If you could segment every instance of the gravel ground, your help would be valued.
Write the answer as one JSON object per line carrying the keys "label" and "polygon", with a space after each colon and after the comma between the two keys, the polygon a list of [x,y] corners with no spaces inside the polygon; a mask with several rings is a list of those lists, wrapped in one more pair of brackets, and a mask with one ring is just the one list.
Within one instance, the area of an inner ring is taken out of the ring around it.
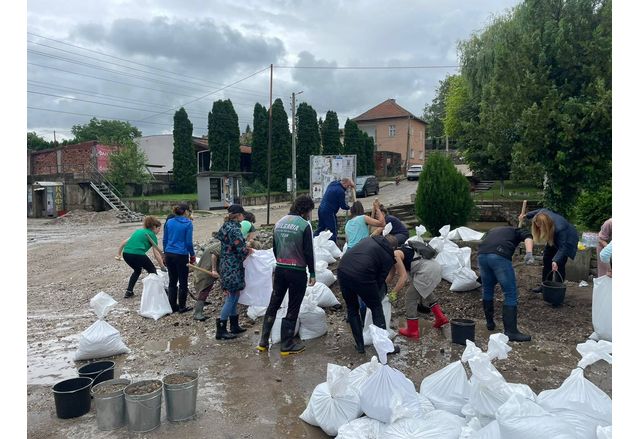
{"label": "gravel ground", "polygon": [[[343,310],[327,310],[328,335],[308,341],[305,353],[291,358],[281,358],[275,350],[267,354],[255,353],[262,321],[252,322],[246,315],[246,307],[240,306],[241,324],[249,330],[236,340],[225,342],[215,341],[214,318],[203,323],[194,321],[191,313],[168,315],[156,321],[138,316],[142,286],[139,281],[132,299],[121,298],[131,271],[127,265],[114,259],[118,246],[139,225],[119,223],[107,214],[74,212],[67,220],[28,220],[27,351],[27,424],[29,438],[71,438],[130,437],[125,428],[112,433],[97,430],[95,408],[81,418],[62,420],[57,418],[51,387],[56,381],[77,376],[77,369],[89,361],[73,362],[80,333],[97,320],[89,306],[90,299],[102,290],[119,302],[105,320],[118,330],[131,353],[110,358],[116,362],[115,376],[133,380],[156,379],[181,371],[197,371],[199,375],[197,413],[193,420],[175,424],[166,422],[164,408],[160,427],[143,437],[273,438],[277,437],[320,438],[327,437],[320,429],[310,426],[298,419],[316,385],[326,380],[326,363],[355,367],[370,359],[375,352],[370,346],[364,356],[356,354]],[[519,327],[534,337],[531,343],[514,344],[508,359],[494,362],[507,381],[528,384],[535,392],[558,387],[576,366],[580,357],[575,348],[592,334],[591,315],[592,284],[581,288],[570,282],[564,306],[553,308],[528,290],[538,282],[542,267],[520,265],[516,269],[520,290]],[[432,329],[432,315],[422,315],[420,340],[394,339],[402,351],[391,358],[390,365],[402,371],[418,388],[424,377],[460,358],[465,347],[450,343],[449,324],[441,330]],[[437,290],[443,310],[451,318],[474,319],[476,344],[486,351],[489,332],[485,329],[479,289],[463,293],[451,293],[447,281],[442,281]],[[195,217],[195,240],[203,244],[221,224],[221,216],[202,212]],[[600,361],[586,370],[586,376],[611,396],[611,366]],[[392,313],[392,329],[404,325],[404,291],[400,291]],[[205,315],[215,317],[219,313],[223,298],[214,292],[210,297],[213,303],[205,308]],[[272,218],[278,218],[287,211],[285,204],[273,207]],[[344,305],[337,283],[331,288]],[[501,308],[501,296],[498,292],[496,310]],[[474,253],[471,266],[478,272]],[[498,330],[503,327],[497,318]],[[337,263],[329,267],[335,271]]]}

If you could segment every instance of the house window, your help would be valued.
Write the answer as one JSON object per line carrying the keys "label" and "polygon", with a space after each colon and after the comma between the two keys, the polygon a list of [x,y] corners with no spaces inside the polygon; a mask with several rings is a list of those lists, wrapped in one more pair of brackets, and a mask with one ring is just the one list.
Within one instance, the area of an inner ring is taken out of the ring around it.
{"label": "house window", "polygon": [[414,159],[414,149],[411,149],[410,152],[410,158],[413,159]]}
{"label": "house window", "polygon": [[420,160],[424,160],[424,150],[421,150],[420,155]]}
{"label": "house window", "polygon": [[389,125],[389,137],[395,137],[396,133],[396,126],[394,125]]}

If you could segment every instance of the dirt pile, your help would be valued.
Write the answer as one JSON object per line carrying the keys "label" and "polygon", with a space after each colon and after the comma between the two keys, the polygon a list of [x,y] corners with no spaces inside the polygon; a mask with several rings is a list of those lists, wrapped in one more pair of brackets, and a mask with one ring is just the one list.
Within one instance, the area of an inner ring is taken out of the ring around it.
{"label": "dirt pile", "polygon": [[117,224],[119,223],[119,219],[115,210],[110,210],[99,212],[95,212],[79,209],[75,210],[71,210],[64,215],[56,218],[48,222],[47,224],[58,225],[89,225],[87,224],[96,225],[106,225]]}

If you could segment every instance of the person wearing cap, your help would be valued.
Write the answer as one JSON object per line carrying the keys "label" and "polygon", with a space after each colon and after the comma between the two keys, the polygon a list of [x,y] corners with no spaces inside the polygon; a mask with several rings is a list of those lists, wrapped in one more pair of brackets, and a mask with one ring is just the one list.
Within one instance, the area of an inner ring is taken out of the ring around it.
{"label": "person wearing cap", "polygon": [[[226,297],[220,315],[216,320],[216,339],[220,340],[233,339],[240,333],[245,332],[245,328],[240,327],[237,307],[240,291],[245,288],[244,269],[243,260],[253,252],[247,245],[241,231],[240,223],[244,218],[245,211],[240,204],[232,204],[228,209],[228,214],[225,218],[223,224],[215,236],[221,242],[220,257],[220,277],[221,287]],[[227,320],[230,320],[230,331],[227,330]]]}
{"label": "person wearing cap", "polygon": [[[311,226],[308,221],[310,214],[314,207],[314,203],[310,195],[302,195],[297,197],[291,207],[289,214],[280,219],[274,226],[273,241],[273,250],[276,260],[276,264],[271,299],[264,318],[261,336],[257,349],[261,351],[267,351],[269,344],[269,337],[278,311],[288,290],[289,296],[287,315],[282,319],[281,328],[281,341],[280,352],[282,356],[299,353],[305,349],[304,344],[294,342],[295,327],[301,304],[305,294],[307,285],[311,286],[315,285],[315,267]],[[309,279],[307,283],[307,268],[309,272]]]}
{"label": "person wearing cap", "polygon": [[186,306],[188,291],[188,276],[189,272],[188,263],[195,264],[195,252],[193,244],[193,222],[189,219],[190,211],[190,207],[185,203],[181,203],[172,211],[175,215],[166,222],[163,237],[163,241],[164,261],[168,271],[169,279],[168,293],[169,299],[173,312],[185,313],[193,308]]}
{"label": "person wearing cap", "polygon": [[321,231],[328,230],[332,232],[331,240],[336,242],[337,234],[337,214],[340,209],[349,210],[350,208],[347,204],[345,198],[346,190],[350,188],[355,188],[353,181],[349,178],[344,178],[331,182],[326,189],[318,210],[318,227],[313,236],[318,236]]}

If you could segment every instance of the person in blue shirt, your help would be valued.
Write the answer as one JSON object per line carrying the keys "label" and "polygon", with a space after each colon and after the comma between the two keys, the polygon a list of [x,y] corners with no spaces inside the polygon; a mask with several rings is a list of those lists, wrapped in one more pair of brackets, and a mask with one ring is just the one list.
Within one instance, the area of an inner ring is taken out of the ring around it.
{"label": "person in blue shirt", "polygon": [[331,240],[336,242],[337,232],[337,214],[340,209],[347,210],[351,208],[346,204],[345,196],[346,190],[350,188],[355,188],[353,181],[349,178],[342,178],[344,179],[334,181],[329,184],[326,189],[320,204],[318,211],[318,226],[313,236],[318,236],[321,231],[328,230],[332,232]]}
{"label": "person in blue shirt", "polygon": [[[195,253],[193,245],[193,223],[189,218],[190,212],[190,208],[186,203],[182,203],[174,208],[174,212],[175,216],[169,219],[165,224],[163,239],[164,262],[167,268],[169,277],[168,296],[173,312],[185,313],[193,308],[186,306],[186,302],[188,293],[188,278],[189,270],[188,263],[195,264]],[[179,284],[179,295],[178,292],[178,282]]]}

